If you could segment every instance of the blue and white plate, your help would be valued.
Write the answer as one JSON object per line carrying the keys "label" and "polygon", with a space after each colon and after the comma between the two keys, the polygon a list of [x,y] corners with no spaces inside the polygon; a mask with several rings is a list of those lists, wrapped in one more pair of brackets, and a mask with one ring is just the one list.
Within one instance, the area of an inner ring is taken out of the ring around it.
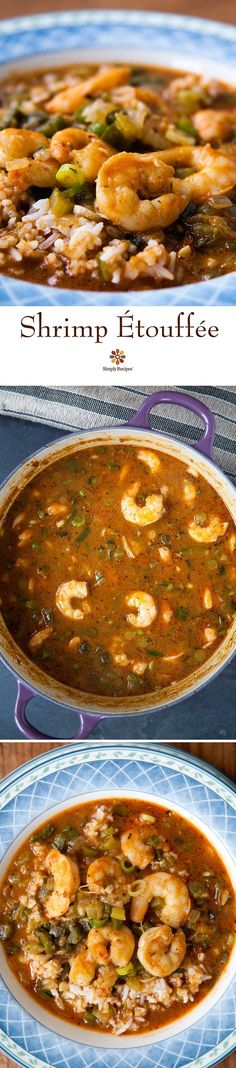
{"label": "blue and white plate", "polygon": [[[89,10],[24,17],[1,22],[0,31],[1,54],[4,58],[4,65],[0,69],[0,75],[4,76],[6,64],[11,65],[34,67],[53,62],[61,63],[81,58],[86,61],[96,62],[112,60],[165,65],[178,69],[194,70],[235,84],[236,54],[236,27],[211,21],[167,14],[119,11],[93,11]],[[206,282],[179,287],[174,286],[167,290],[150,290],[128,293],[107,292],[103,293],[57,289],[18,281],[6,276],[0,276],[0,305],[123,305],[125,299],[129,305],[209,305],[235,305],[235,272]]]}
{"label": "blue and white plate", "polygon": [[[197,815],[218,837],[232,858],[235,854],[236,832],[236,796],[232,784],[200,761],[167,746],[144,745],[81,744],[67,746],[39,756],[36,760],[24,765],[3,781],[0,790],[0,850],[2,856],[20,832],[33,820],[52,806],[63,802],[67,804],[76,795],[81,797],[87,793],[130,791],[134,789],[142,794],[161,795],[169,804],[174,803],[183,806],[191,818]],[[171,1039],[140,1048],[124,1049],[104,1049],[81,1045],[57,1035],[37,1022],[17,1003],[4,984],[0,980],[0,1049],[19,1064],[32,1068],[45,1068],[45,1065],[60,1068],[123,1068],[191,1068],[208,1068],[219,1061],[236,1047],[236,976],[217,1005],[193,1025]]]}

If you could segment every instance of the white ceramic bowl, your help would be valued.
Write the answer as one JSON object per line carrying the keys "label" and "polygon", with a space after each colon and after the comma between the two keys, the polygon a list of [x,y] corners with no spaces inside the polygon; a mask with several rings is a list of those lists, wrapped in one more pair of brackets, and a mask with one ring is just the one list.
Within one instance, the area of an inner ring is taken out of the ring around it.
{"label": "white ceramic bowl", "polygon": [[[90,1046],[102,1047],[106,1049],[119,1049],[139,1047],[170,1039],[196,1023],[207,1013],[212,1011],[227,989],[236,972],[236,942],[227,963],[212,989],[180,1018],[159,1028],[140,1034],[115,1036],[106,1032],[102,1033],[67,1021],[53,1014],[45,1008],[22,986],[9,966],[2,944],[0,944],[0,968],[4,982],[17,1001],[30,1016],[43,1025],[64,1038]],[[69,813],[77,805],[91,801],[98,802],[113,798],[128,798],[156,804],[172,810],[184,818],[203,834],[214,847],[224,863],[236,894],[236,864],[228,851],[214,831],[207,826],[198,816],[192,817],[186,808],[172,802],[169,805],[164,797],[155,793],[155,798],[152,794],[135,791],[114,790],[114,792],[102,791],[83,794],[83,798],[76,796],[66,806],[62,803],[53,806],[30,823],[17,837],[2,859],[0,866],[0,881],[5,878],[8,868],[15,854],[29,836],[40,826],[62,812]]]}

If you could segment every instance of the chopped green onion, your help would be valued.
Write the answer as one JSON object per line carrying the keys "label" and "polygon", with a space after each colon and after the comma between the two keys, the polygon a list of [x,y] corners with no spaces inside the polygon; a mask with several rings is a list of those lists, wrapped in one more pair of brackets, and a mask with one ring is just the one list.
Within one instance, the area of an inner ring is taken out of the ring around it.
{"label": "chopped green onion", "polygon": [[91,528],[85,527],[81,532],[76,539],[76,542],[79,543],[83,541],[89,534]]}
{"label": "chopped green onion", "polygon": [[86,183],[86,178],[84,173],[82,169],[79,165],[66,163],[61,165],[56,174],[56,178],[63,187],[69,191],[73,189],[74,194],[80,193],[83,187]]}
{"label": "chopped green onion", "polygon": [[135,866],[129,863],[125,857],[122,857],[120,861],[120,864],[122,869],[124,873],[129,874],[133,873],[135,870]]}

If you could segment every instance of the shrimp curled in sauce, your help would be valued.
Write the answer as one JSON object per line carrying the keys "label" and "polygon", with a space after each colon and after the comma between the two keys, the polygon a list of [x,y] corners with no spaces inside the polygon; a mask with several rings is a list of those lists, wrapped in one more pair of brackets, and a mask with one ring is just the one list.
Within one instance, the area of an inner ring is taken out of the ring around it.
{"label": "shrimp curled in sauce", "polygon": [[171,974],[179,968],[184,958],[186,951],[186,942],[184,932],[180,930],[174,934],[170,926],[162,924],[145,931],[140,937],[137,950],[137,955],[140,962],[144,969],[152,975],[159,977],[166,977]]}
{"label": "shrimp curled in sauce", "polygon": [[236,160],[227,153],[213,148],[209,144],[202,146],[186,147],[176,146],[176,148],[164,150],[157,154],[161,160],[176,167],[193,167],[194,173],[182,179],[174,178],[172,183],[173,189],[185,195],[187,202],[192,201],[197,204],[202,202],[206,198],[221,193],[225,193],[233,188],[236,182]]}
{"label": "shrimp curled in sauce", "polygon": [[143,449],[139,449],[138,454],[137,452],[138,459],[149,467],[150,471],[154,474],[158,472],[160,468],[160,460],[158,454],[153,451],[145,448]]}
{"label": "shrimp curled in sauce", "polygon": [[174,171],[172,167],[162,161],[159,153],[155,152],[145,154],[122,152],[106,161],[101,168],[98,175],[96,191],[97,206],[102,214],[115,224],[121,226],[126,230],[140,232],[156,228],[164,228],[174,222],[185,208],[187,201],[185,193],[178,190],[172,191],[171,182]]}
{"label": "shrimp curled in sauce", "polygon": [[44,188],[55,184],[57,167],[56,161],[49,155],[50,142],[46,136],[36,131],[32,131],[23,129],[8,128],[0,133],[0,165],[3,165],[9,173],[10,180],[14,183],[16,190],[22,191],[33,185]]}
{"label": "shrimp curled in sauce", "polygon": [[155,855],[154,850],[148,843],[148,839],[150,838],[150,824],[147,826],[134,827],[123,832],[121,836],[121,845],[122,851],[131,864],[140,868],[143,869],[153,861]]}
{"label": "shrimp curled in sauce", "polygon": [[161,518],[165,511],[163,503],[163,498],[161,494],[152,494],[147,497],[144,505],[140,506],[137,504],[135,499],[139,491],[140,486],[140,482],[134,482],[124,494],[121,500],[121,509],[125,519],[131,523],[142,527],[153,523],[157,521]]}
{"label": "shrimp curled in sauce", "polygon": [[87,987],[94,979],[96,970],[96,963],[92,960],[86,947],[83,947],[75,957],[70,968],[70,982]]}
{"label": "shrimp curled in sauce", "polygon": [[135,939],[130,929],[123,923],[119,930],[114,930],[109,923],[99,930],[91,929],[88,934],[87,943],[89,953],[93,960],[100,964],[106,964],[110,961],[117,967],[125,967],[129,962],[133,954],[135,946]]}
{"label": "shrimp curled in sauce", "polygon": [[88,181],[92,182],[96,180],[101,165],[113,154],[116,150],[100,139],[84,131],[71,127],[54,134],[51,140],[51,151],[54,157],[61,163],[69,160],[71,164],[80,165],[82,170],[83,175]]}
{"label": "shrimp curled in sauce", "polygon": [[80,884],[80,874],[77,862],[64,854],[59,852],[57,849],[52,847],[49,851],[45,860],[45,866],[54,879],[54,885],[52,893],[45,899],[45,912],[49,918],[56,918],[65,914],[68,909],[75,896],[77,890]]}
{"label": "shrimp curled in sauce", "polygon": [[157,613],[155,602],[152,596],[144,591],[136,591],[126,596],[126,602],[129,607],[136,609],[136,615],[132,612],[127,614],[127,620],[130,624],[132,626],[136,628],[144,628],[151,625],[156,617]]}
{"label": "shrimp curled in sauce", "polygon": [[236,110],[216,110],[209,108],[205,108],[195,113],[193,119],[194,126],[203,141],[210,141],[215,140],[226,141],[231,138],[236,128]]}
{"label": "shrimp curled in sauce", "polygon": [[117,903],[117,897],[127,902],[128,898],[126,883],[118,861],[108,856],[103,856],[96,859],[89,865],[87,873],[87,881],[89,889],[92,893],[100,894],[112,901],[114,897],[114,903]]}
{"label": "shrimp curled in sauce", "polygon": [[228,523],[220,520],[217,516],[213,516],[210,520],[208,524],[201,524],[194,519],[189,525],[189,533],[192,539],[199,543],[214,544],[219,538],[224,536],[228,527]]}
{"label": "shrimp curled in sauce", "polygon": [[56,113],[61,112],[64,114],[73,113],[75,109],[79,107],[85,97],[94,95],[97,93],[106,91],[114,88],[127,82],[129,76],[130,70],[129,66],[124,66],[118,67],[102,65],[92,76],[87,79],[81,79],[77,84],[70,86],[56,94],[47,105],[47,111],[50,113]]}
{"label": "shrimp curled in sauce", "polygon": [[134,657],[132,658],[127,656],[122,639],[119,635],[115,635],[112,640],[111,644],[110,649],[114,663],[120,667],[125,668],[130,665],[134,674],[140,675],[140,676],[144,674],[148,666],[148,661],[140,658],[138,659]]}
{"label": "shrimp curled in sauce", "polygon": [[177,928],[186,923],[189,913],[191,905],[187,886],[179,876],[172,875],[164,871],[157,871],[132,886],[132,893],[137,887],[137,895],[132,897],[130,914],[133,922],[142,922],[145,916],[149,904],[155,896],[163,900],[163,904],[160,908],[162,922],[172,927]]}
{"label": "shrimp curled in sauce", "polygon": [[[87,597],[88,593],[88,587],[86,582],[81,582],[74,580],[69,581],[61,584],[57,589],[55,598],[57,607],[63,615],[72,620],[82,620],[85,614],[90,611],[88,604],[83,599]],[[82,607],[73,607],[73,599],[82,599]]]}
{"label": "shrimp curled in sauce", "polygon": [[36,131],[12,128],[10,127],[0,132],[0,164],[4,166],[8,164],[11,161],[30,156],[40,148],[49,146],[49,139],[44,135]]}

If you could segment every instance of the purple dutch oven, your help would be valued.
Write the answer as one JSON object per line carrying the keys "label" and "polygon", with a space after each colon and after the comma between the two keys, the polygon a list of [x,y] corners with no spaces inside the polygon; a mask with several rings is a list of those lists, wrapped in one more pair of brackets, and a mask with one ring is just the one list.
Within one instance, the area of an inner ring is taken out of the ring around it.
{"label": "purple dutch oven", "polygon": [[[106,444],[117,442],[139,445],[141,437],[143,447],[153,447],[189,464],[194,463],[200,473],[213,487],[222,499],[236,523],[236,488],[213,462],[211,456],[215,432],[215,419],[209,409],[200,401],[185,393],[165,390],[154,393],[143,402],[139,410],[125,426],[91,430],[69,435],[40,450],[18,467],[4,483],[0,492],[0,522],[4,517],[13,500],[35,474],[58,458],[83,448],[94,447],[95,442]],[[222,643],[209,659],[185,678],[157,692],[124,699],[113,699],[81,693],[52,679],[30,661],[15,643],[0,615],[0,654],[4,662],[18,678],[18,691],[15,709],[15,722],[20,732],[29,739],[40,740],[50,737],[27,723],[26,710],[29,701],[39,694],[66,708],[72,708],[78,712],[79,724],[74,739],[85,739],[92,731],[94,726],[106,716],[152,712],[156,713],[173,703],[194,693],[213,678],[229,661],[236,649],[236,618]],[[196,446],[178,441],[173,437],[149,428],[149,413],[154,406],[165,403],[179,405],[195,413],[204,422],[204,432]]]}

